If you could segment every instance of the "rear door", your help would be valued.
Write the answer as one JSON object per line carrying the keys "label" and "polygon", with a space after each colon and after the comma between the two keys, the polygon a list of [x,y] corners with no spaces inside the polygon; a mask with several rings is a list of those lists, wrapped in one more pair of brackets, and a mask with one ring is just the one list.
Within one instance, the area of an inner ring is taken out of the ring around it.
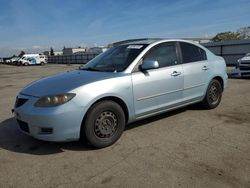
{"label": "rear door", "polygon": [[151,60],[158,61],[160,67],[157,69],[153,69],[145,71],[139,71],[132,73],[133,90],[134,98],[135,113],[137,117],[143,116],[165,110],[166,109],[181,101],[182,99],[183,85],[184,83],[182,66],[179,62],[176,43],[171,42],[158,45],[150,49],[148,53],[145,55],[141,61],[146,60]]}
{"label": "rear door", "polygon": [[184,76],[184,87],[183,96],[184,100],[188,102],[188,101],[193,102],[191,101],[200,100],[204,95],[205,90],[206,92],[206,81],[208,77],[209,69],[209,65],[207,59],[206,52],[201,48],[193,44],[188,43],[184,42],[179,42],[179,45],[182,56],[182,61]]}

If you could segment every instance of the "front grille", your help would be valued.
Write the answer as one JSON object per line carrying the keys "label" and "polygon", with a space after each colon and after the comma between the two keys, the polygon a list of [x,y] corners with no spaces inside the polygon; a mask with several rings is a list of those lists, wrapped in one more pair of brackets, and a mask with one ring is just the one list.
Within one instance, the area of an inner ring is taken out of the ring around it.
{"label": "front grille", "polygon": [[240,70],[250,70],[250,65],[249,67],[245,66],[240,66]]}
{"label": "front grille", "polygon": [[19,120],[17,120],[18,123],[21,130],[23,130],[25,132],[29,133],[29,127],[27,123],[23,121]]}
{"label": "front grille", "polygon": [[250,61],[241,61],[240,64],[250,64]]}
{"label": "front grille", "polygon": [[15,108],[17,108],[21,106],[29,100],[24,98],[18,98],[17,96],[15,104]]}
{"label": "front grille", "polygon": [[240,68],[239,66],[240,70],[250,70],[250,66],[240,66]]}
{"label": "front grille", "polygon": [[243,77],[246,76],[250,76],[250,72],[243,72],[245,73],[241,73],[242,78]]}

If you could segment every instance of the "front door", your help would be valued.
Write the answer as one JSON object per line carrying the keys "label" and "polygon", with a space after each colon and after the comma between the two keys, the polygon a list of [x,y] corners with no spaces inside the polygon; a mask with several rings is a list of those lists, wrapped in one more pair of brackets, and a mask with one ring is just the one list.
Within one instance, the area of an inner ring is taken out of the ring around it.
{"label": "front door", "polygon": [[179,62],[177,54],[177,49],[175,43],[165,43],[156,46],[150,49],[148,53],[143,57],[142,63],[146,60],[151,60],[158,61],[159,65],[159,69],[153,69],[145,71],[139,71],[132,73],[133,90],[135,111],[136,118],[138,118],[162,111],[172,107],[175,104],[181,102],[182,98],[184,84],[183,71],[182,66]]}

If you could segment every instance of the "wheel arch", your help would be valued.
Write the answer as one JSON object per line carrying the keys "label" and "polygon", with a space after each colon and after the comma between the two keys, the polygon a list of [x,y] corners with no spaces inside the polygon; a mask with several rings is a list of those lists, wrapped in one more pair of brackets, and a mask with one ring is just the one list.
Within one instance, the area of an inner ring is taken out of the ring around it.
{"label": "wheel arch", "polygon": [[218,80],[220,83],[222,87],[222,91],[224,91],[224,81],[222,77],[223,76],[216,75],[207,80],[209,81],[206,86],[205,92],[203,97],[202,100],[205,98],[206,94],[208,88],[210,83],[211,83],[212,80]]}
{"label": "wheel arch", "polygon": [[92,103],[88,108],[82,120],[81,127],[81,133],[83,129],[82,129],[86,118],[89,111],[93,105],[102,101],[112,101],[118,104],[119,105],[120,105],[124,112],[126,120],[126,122],[128,122],[129,116],[129,112],[127,104],[120,98],[115,96],[107,96],[100,98],[96,100],[93,102]]}
{"label": "wheel arch", "polygon": [[217,76],[213,77],[211,81],[214,80],[218,80],[220,83],[222,87],[222,92],[224,89],[224,81],[222,77],[220,76]]}
{"label": "wheel arch", "polygon": [[106,96],[108,97],[103,97],[99,99],[92,104],[88,110],[95,104],[99,102],[108,100],[111,101],[115,102],[120,105],[123,110],[125,115],[126,121],[127,123],[129,116],[129,111],[127,105],[121,98],[114,96]]}

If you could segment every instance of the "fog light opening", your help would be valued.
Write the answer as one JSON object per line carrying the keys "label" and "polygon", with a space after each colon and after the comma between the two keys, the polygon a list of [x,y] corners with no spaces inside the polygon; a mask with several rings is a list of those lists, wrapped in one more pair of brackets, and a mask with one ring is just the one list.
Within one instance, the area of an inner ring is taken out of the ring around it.
{"label": "fog light opening", "polygon": [[40,133],[43,134],[52,134],[53,132],[53,128],[41,128],[41,129]]}

